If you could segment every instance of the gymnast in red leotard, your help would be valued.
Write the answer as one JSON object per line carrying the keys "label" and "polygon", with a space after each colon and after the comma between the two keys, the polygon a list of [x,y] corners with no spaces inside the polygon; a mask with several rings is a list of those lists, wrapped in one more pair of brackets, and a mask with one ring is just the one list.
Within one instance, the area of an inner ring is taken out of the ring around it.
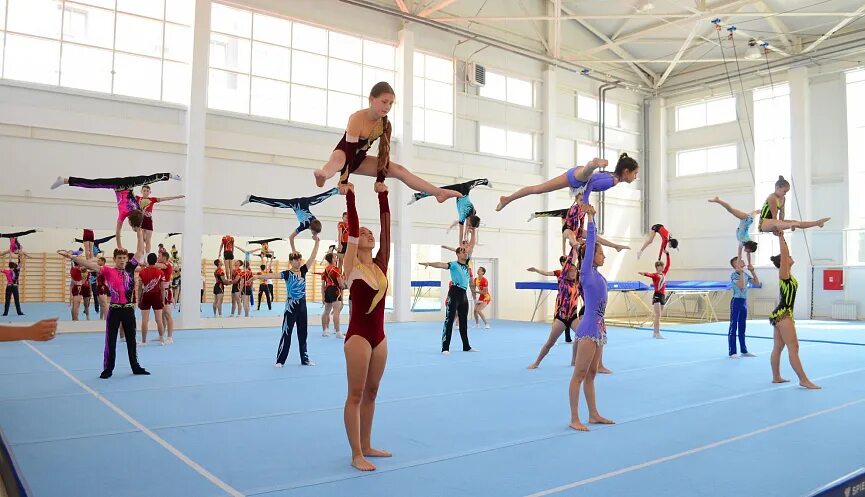
{"label": "gymnast in red leotard", "polygon": [[366,457],[390,457],[392,453],[371,447],[371,433],[377,393],[387,360],[387,342],[384,331],[384,316],[385,298],[388,286],[387,272],[390,244],[390,215],[386,185],[378,181],[374,186],[379,198],[381,228],[378,251],[374,259],[371,252],[377,243],[371,230],[359,227],[353,187],[350,183],[340,187],[346,198],[349,236],[344,265],[353,310],[351,314],[344,347],[347,368],[348,392],[344,410],[344,422],[352,453],[352,465],[360,471],[372,471],[376,467]]}

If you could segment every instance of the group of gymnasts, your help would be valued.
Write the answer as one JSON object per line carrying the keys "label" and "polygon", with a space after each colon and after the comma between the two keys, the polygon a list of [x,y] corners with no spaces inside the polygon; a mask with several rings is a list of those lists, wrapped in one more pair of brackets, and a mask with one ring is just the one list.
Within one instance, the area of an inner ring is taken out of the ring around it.
{"label": "group of gymnasts", "polygon": [[[313,173],[318,189],[339,172],[338,186],[310,198],[276,199],[250,195],[244,202],[294,209],[300,224],[289,240],[309,228],[315,245],[306,259],[292,247],[288,269],[275,273],[269,264],[258,274],[227,278],[223,264],[247,272],[249,266],[233,259],[234,241],[230,236],[223,238],[215,272],[220,293],[226,284],[239,285],[235,293],[246,294],[246,281],[284,279],[288,294],[275,366],[280,367],[286,362],[293,329],[297,325],[301,364],[312,365],[306,350],[306,279],[319,250],[321,224],[312,214],[309,207],[339,194],[345,198],[345,212],[339,227],[338,246],[328,254],[328,265],[324,272],[326,301],[340,301],[343,289],[350,291],[351,310],[344,345],[348,387],[343,419],[351,452],[351,464],[362,472],[376,469],[370,458],[391,456],[391,452],[373,447],[371,439],[376,397],[386,367],[388,350],[384,326],[385,296],[387,292],[391,221],[386,178],[395,178],[418,192],[411,202],[433,195],[440,203],[456,197],[460,229],[459,244],[453,248],[455,260],[448,262],[426,262],[422,265],[448,270],[452,278],[442,336],[442,354],[448,354],[453,321],[458,320],[464,351],[474,351],[467,339],[467,292],[470,288],[469,263],[476,242],[479,219],[468,197],[472,187],[490,184],[484,179],[438,188],[390,159],[391,125],[387,117],[396,96],[389,83],[379,82],[370,90],[368,107],[351,115],[344,134],[324,166]],[[550,335],[530,369],[536,369],[563,331],[573,332],[573,372],[569,385],[570,427],[583,432],[589,429],[580,419],[578,407],[581,389],[588,406],[588,423],[613,424],[598,411],[594,378],[600,372],[609,372],[602,364],[602,351],[607,339],[605,320],[607,281],[599,270],[605,263],[604,245],[619,251],[627,248],[599,237],[590,195],[637,179],[639,164],[623,152],[612,171],[606,171],[607,161],[598,158],[541,184],[525,187],[499,200],[497,212],[519,198],[570,187],[576,199],[567,210],[533,213],[532,217],[561,216],[564,250],[560,269],[550,272],[532,268],[528,270],[558,277],[555,317]],[[120,212],[113,264],[98,265],[91,257],[60,252],[80,265],[102,275],[110,295],[103,378],[111,377],[118,329],[122,323],[133,374],[150,374],[138,364],[135,349],[135,318],[132,309],[132,281],[147,247],[143,233],[138,229],[138,245],[133,256],[120,245],[120,225],[142,210],[141,202],[128,192],[132,187],[169,179],[169,174],[145,177],[92,180],[60,177],[54,187],[64,184],[93,188],[114,188]],[[817,388],[805,375],[800,363],[792,312],[797,283],[789,272],[793,263],[783,235],[785,230],[823,225],[828,219],[810,222],[785,220],[783,206],[789,183],[780,178],[760,213],[759,231],[777,234],[781,243],[781,254],[771,259],[779,270],[781,301],[770,319],[775,328],[775,345],[771,359],[774,382],[784,382],[779,372],[780,355],[785,345],[802,387]],[[640,253],[658,234],[662,241],[655,273],[643,273],[653,280],[656,313],[655,338],[662,338],[656,320],[665,301],[666,275],[670,266],[669,248],[677,248],[678,242],[663,225],[654,225]],[[751,276],[742,274],[741,251],[751,254],[757,245],[746,235],[753,216],[734,209],[719,199],[713,199],[741,220],[737,235],[741,252],[730,261],[736,271],[732,278],[740,290]],[[379,207],[380,227],[378,235],[359,224],[356,203],[370,200],[374,195]],[[376,178],[371,194],[360,194],[349,181],[352,173]],[[161,269],[162,259],[148,260],[146,266]],[[737,306],[736,323],[744,323],[741,309]],[[378,140],[377,157],[367,154]],[[744,325],[737,329],[744,345]]]}
{"label": "group of gymnasts", "polygon": [[[84,188],[114,190],[118,212],[115,236],[96,239],[92,229],[83,229],[82,238],[75,240],[83,244],[83,251],[57,250],[58,254],[72,261],[72,282],[73,310],[78,298],[91,295],[94,291],[103,301],[102,309],[106,309],[106,333],[101,378],[106,379],[112,376],[115,364],[115,352],[118,333],[122,329],[132,372],[137,375],[151,374],[139,364],[137,357],[135,306],[138,299],[137,307],[142,311],[142,344],[146,344],[149,312],[153,311],[160,341],[164,345],[173,343],[174,320],[170,310],[174,300],[171,283],[174,278],[174,265],[167,250],[160,250],[158,254],[151,251],[153,228],[153,208],[156,203],[182,198],[182,196],[156,198],[150,196],[151,184],[172,179],[180,180],[179,174],[159,173],[146,176],[89,179],[76,177],[58,177],[51,189],[65,185]],[[133,253],[123,247],[122,228],[124,223],[129,223],[136,235],[136,248]],[[113,253],[113,264],[108,264],[106,258],[100,255],[99,244],[115,238],[116,247]],[[93,288],[88,283],[87,270],[93,277]],[[140,281],[140,298],[136,292],[136,281]],[[133,194],[136,187],[141,187],[141,195]]]}

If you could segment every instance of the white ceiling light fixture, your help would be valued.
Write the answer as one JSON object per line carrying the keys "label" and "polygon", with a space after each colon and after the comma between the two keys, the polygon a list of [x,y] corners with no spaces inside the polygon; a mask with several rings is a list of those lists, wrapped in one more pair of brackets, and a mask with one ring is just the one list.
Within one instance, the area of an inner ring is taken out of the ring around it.
{"label": "white ceiling light fixture", "polygon": [[638,13],[643,13],[655,9],[654,4],[649,0],[639,0],[633,9]]}
{"label": "white ceiling light fixture", "polygon": [[744,59],[751,60],[755,60],[763,58],[763,54],[757,40],[751,39],[748,43],[749,47],[746,51],[744,55]]}

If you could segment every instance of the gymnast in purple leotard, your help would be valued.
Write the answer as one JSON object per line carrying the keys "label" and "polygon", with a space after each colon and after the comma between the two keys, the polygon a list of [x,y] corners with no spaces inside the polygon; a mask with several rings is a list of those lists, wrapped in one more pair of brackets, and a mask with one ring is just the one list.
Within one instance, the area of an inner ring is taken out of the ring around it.
{"label": "gymnast in purple leotard", "polygon": [[607,300],[607,281],[598,271],[598,267],[604,265],[605,257],[602,247],[596,243],[597,235],[594,219],[595,209],[588,203],[584,208],[588,217],[586,244],[581,249],[584,253],[580,268],[580,280],[585,307],[585,314],[574,334],[577,348],[576,364],[569,387],[570,413],[570,427],[579,431],[588,431],[587,427],[580,421],[578,410],[580,387],[582,386],[589,412],[589,423],[614,424],[611,420],[604,418],[599,414],[596,403],[594,379],[597,373],[601,356],[601,348],[607,341],[604,317]]}
{"label": "gymnast in purple leotard", "polygon": [[614,186],[620,182],[632,183],[637,177],[639,166],[635,159],[629,157],[626,153],[622,153],[613,173],[605,172],[597,174],[591,174],[595,169],[607,166],[607,160],[595,158],[584,166],[576,166],[562,174],[541,184],[524,187],[509,196],[500,196],[500,202],[495,209],[500,212],[510,202],[529,195],[546,193],[568,187],[572,189],[575,195],[582,195],[581,203],[587,203],[589,195],[592,191],[604,191]]}

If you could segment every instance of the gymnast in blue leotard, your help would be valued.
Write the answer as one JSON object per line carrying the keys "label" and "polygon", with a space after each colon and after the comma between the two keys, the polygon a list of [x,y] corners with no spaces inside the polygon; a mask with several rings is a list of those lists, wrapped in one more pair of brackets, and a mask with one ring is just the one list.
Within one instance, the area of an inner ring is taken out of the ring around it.
{"label": "gymnast in blue leotard", "polygon": [[601,348],[607,341],[604,317],[607,301],[607,282],[603,275],[598,271],[598,267],[604,265],[605,257],[602,247],[597,242],[597,232],[594,220],[595,209],[588,203],[584,208],[588,217],[586,244],[581,247],[583,255],[580,267],[580,278],[585,306],[585,314],[575,332],[576,364],[569,386],[570,415],[570,427],[579,431],[588,431],[587,427],[580,421],[578,410],[580,387],[582,386],[589,413],[589,423],[610,424],[614,422],[600,415],[596,404],[594,379],[597,373],[601,355]]}
{"label": "gymnast in blue leotard", "polygon": [[582,195],[581,203],[587,203],[589,195],[592,191],[604,191],[614,186],[620,182],[632,183],[637,177],[639,166],[635,159],[629,157],[626,153],[622,153],[613,173],[606,172],[592,174],[595,169],[607,167],[607,160],[595,158],[584,166],[575,166],[565,173],[538,185],[524,187],[509,196],[501,196],[495,211],[500,211],[510,202],[529,195],[547,193],[564,188],[570,187],[575,196]]}

